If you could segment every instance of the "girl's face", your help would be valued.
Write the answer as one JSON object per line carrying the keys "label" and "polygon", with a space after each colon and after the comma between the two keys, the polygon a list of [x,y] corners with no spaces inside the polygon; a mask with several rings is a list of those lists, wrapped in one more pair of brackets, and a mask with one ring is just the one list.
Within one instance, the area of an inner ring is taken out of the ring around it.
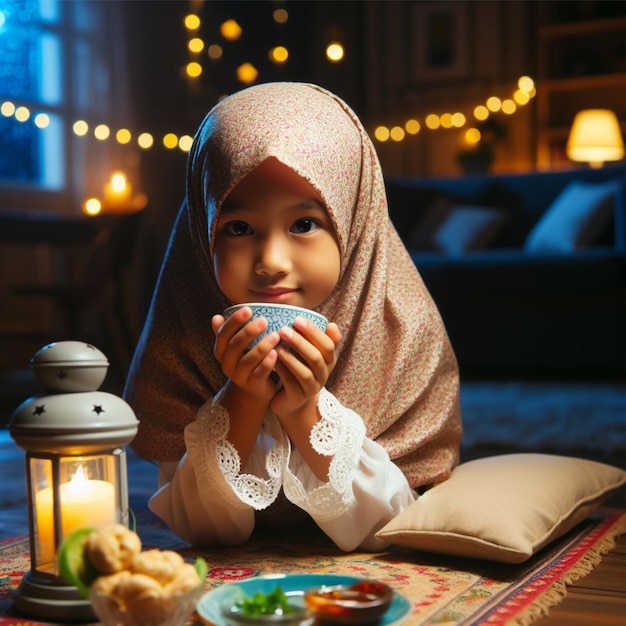
{"label": "girl's face", "polygon": [[333,225],[318,193],[307,181],[276,159],[270,158],[239,182],[223,203],[216,224],[213,259],[218,286],[232,303],[257,302],[289,304],[312,309],[322,303],[338,283],[340,268],[340,254]]}

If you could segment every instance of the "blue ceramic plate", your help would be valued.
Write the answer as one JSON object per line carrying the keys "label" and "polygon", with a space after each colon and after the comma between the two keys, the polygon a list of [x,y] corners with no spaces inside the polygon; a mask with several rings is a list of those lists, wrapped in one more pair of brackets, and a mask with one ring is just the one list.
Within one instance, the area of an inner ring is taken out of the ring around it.
{"label": "blue ceramic plate", "polygon": [[[254,577],[224,585],[203,595],[197,605],[197,612],[204,621],[215,626],[228,626],[222,613],[224,606],[237,601],[243,595],[252,596],[258,592],[266,594],[271,592],[279,585],[288,597],[291,605],[298,606],[304,606],[303,597],[306,590],[324,586],[351,585],[364,579],[358,577],[330,574],[275,574],[263,576]],[[406,597],[394,591],[392,602],[388,610],[377,624],[381,626],[396,626],[403,623],[410,617],[412,610],[412,604]]]}

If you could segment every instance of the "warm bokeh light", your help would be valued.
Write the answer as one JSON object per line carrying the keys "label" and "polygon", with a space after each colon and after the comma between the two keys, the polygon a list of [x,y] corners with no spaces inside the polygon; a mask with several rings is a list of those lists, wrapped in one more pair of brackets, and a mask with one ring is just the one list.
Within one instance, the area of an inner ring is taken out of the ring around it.
{"label": "warm bokeh light", "polygon": [[492,112],[496,112],[500,110],[502,105],[501,99],[495,96],[489,97],[486,103],[487,108]]}
{"label": "warm bokeh light", "polygon": [[96,198],[89,198],[84,202],[83,207],[83,212],[88,215],[98,215],[102,210],[102,205],[100,200]]}
{"label": "warm bokeh light", "polygon": [[188,41],[188,48],[190,52],[195,53],[200,53],[204,49],[205,45],[204,41],[198,37],[194,37]]}
{"label": "warm bokeh light", "polygon": [[235,19],[229,19],[223,23],[220,27],[220,32],[223,38],[229,41],[234,41],[238,40],[241,36],[242,30],[240,26]]}
{"label": "warm bokeh light", "polygon": [[328,59],[332,62],[338,62],[342,60],[344,56],[344,49],[341,43],[337,42],[333,42],[327,45],[326,51],[326,55]]}
{"label": "warm bokeh light", "polygon": [[166,148],[171,149],[176,148],[178,144],[178,137],[173,133],[167,133],[163,138],[163,144]]}
{"label": "warm bokeh light", "polygon": [[50,123],[50,119],[48,115],[44,113],[40,113],[35,116],[34,120],[34,124],[40,129],[47,128]]}
{"label": "warm bokeh light", "polygon": [[153,146],[154,142],[154,138],[150,133],[144,132],[139,135],[137,141],[138,145],[143,149],[147,149]]}
{"label": "warm bokeh light", "polygon": [[473,127],[465,131],[464,135],[463,135],[465,143],[469,145],[474,145],[481,141],[481,133],[477,128]]}
{"label": "warm bokeh light", "polygon": [[268,56],[271,61],[277,64],[281,64],[286,62],[289,55],[288,51],[285,47],[281,46],[276,46],[270,50]]}
{"label": "warm bokeh light", "polygon": [[390,135],[389,129],[385,126],[378,126],[374,131],[374,135],[377,140],[381,142],[385,142],[389,139]]}
{"label": "warm bokeh light", "polygon": [[523,76],[518,79],[518,88],[528,93],[534,91],[535,87],[534,82],[532,78],[528,76]]}
{"label": "warm bokeh light", "polygon": [[273,18],[276,23],[283,24],[287,22],[288,20],[288,13],[285,9],[281,8],[277,9],[273,12]]}
{"label": "warm bokeh light", "polygon": [[475,118],[480,121],[484,121],[488,118],[490,113],[486,106],[482,105],[477,105],[474,109],[473,113]]}
{"label": "warm bokeh light", "polygon": [[98,140],[102,141],[108,139],[110,135],[110,130],[108,126],[104,124],[99,124],[94,130],[94,135]]}
{"label": "warm bokeh light", "polygon": [[125,144],[129,143],[132,137],[131,133],[128,129],[122,128],[117,131],[115,137],[117,142],[121,144]]}
{"label": "warm bokeh light", "polygon": [[390,138],[394,141],[399,142],[405,139],[405,131],[402,127],[398,126],[394,126],[390,131]]}
{"label": "warm bokeh light", "polygon": [[178,145],[181,151],[188,152],[191,148],[193,141],[193,137],[189,135],[184,135],[179,138]]}
{"label": "warm bokeh light", "polygon": [[14,115],[16,109],[15,105],[11,102],[10,101],[6,101],[4,102],[3,102],[0,108],[0,112],[3,116],[8,117]]}
{"label": "warm bokeh light", "polygon": [[522,106],[526,104],[530,101],[529,93],[521,89],[519,89],[514,92],[513,97],[514,100],[518,105]]}
{"label": "warm bokeh light", "polygon": [[199,77],[202,73],[202,66],[197,62],[194,61],[187,64],[185,69],[187,76],[191,78],[195,78]]}
{"label": "warm bokeh light", "polygon": [[83,120],[79,120],[73,123],[72,129],[75,135],[79,136],[83,136],[87,134],[89,127],[87,123]]}
{"label": "warm bokeh light", "polygon": [[517,106],[513,100],[511,99],[506,99],[502,102],[502,106],[501,109],[504,114],[509,115],[513,114],[517,110]]}
{"label": "warm bokeh light", "polygon": [[184,24],[187,29],[193,31],[197,30],[200,26],[201,22],[199,17],[195,14],[188,14],[184,19]]}
{"label": "warm bokeh light", "polygon": [[460,112],[455,112],[452,116],[452,126],[456,128],[460,128],[464,126],[466,123],[466,118],[464,114]]}
{"label": "warm bokeh light", "polygon": [[237,77],[240,82],[246,84],[251,84],[257,79],[258,75],[258,70],[250,63],[244,63],[237,68]]}
{"label": "warm bokeh light", "polygon": [[435,114],[430,114],[425,118],[425,123],[428,128],[432,130],[438,129],[439,128],[441,123],[440,120],[439,116]]}
{"label": "warm bokeh light", "polygon": [[405,124],[405,129],[408,134],[415,135],[419,133],[421,126],[419,122],[415,119],[409,119]]}
{"label": "warm bokeh light", "polygon": [[221,46],[217,44],[213,44],[209,46],[208,51],[208,55],[212,60],[216,60],[221,58],[223,54],[223,50]]}
{"label": "warm bokeh light", "polygon": [[27,121],[29,119],[31,114],[29,109],[24,106],[19,106],[15,111],[14,116],[18,121],[23,122]]}
{"label": "warm bokeh light", "polygon": [[453,124],[452,123],[452,115],[449,113],[443,113],[440,118],[440,122],[442,127],[448,129],[452,128]]}

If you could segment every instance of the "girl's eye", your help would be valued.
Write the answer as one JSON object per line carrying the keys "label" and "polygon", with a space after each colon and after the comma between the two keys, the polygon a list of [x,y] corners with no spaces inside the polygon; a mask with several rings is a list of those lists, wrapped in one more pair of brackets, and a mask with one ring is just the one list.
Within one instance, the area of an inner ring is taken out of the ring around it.
{"label": "girl's eye", "polygon": [[304,234],[309,233],[315,230],[319,227],[318,223],[314,220],[310,218],[304,218],[296,221],[291,228],[291,231],[300,234]]}
{"label": "girl's eye", "polygon": [[250,234],[252,231],[251,227],[245,222],[241,221],[232,221],[225,224],[223,228],[223,232],[229,235],[237,237],[240,236]]}

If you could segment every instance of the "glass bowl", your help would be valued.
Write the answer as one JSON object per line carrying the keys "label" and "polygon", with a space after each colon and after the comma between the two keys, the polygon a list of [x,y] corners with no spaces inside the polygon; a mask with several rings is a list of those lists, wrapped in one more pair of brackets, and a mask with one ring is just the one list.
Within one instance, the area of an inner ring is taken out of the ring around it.
{"label": "glass bowl", "polygon": [[145,595],[136,597],[132,603],[124,604],[113,595],[97,593],[92,590],[89,597],[94,612],[103,626],[183,626],[193,611],[203,592],[203,584],[188,591],[175,593],[170,596],[163,596],[157,597]]}
{"label": "glass bowl", "polygon": [[393,591],[388,585],[375,581],[365,580],[349,585],[323,586],[317,589],[305,591],[304,601],[315,617],[328,622],[350,624],[369,623],[380,619],[388,609],[392,601]]}

